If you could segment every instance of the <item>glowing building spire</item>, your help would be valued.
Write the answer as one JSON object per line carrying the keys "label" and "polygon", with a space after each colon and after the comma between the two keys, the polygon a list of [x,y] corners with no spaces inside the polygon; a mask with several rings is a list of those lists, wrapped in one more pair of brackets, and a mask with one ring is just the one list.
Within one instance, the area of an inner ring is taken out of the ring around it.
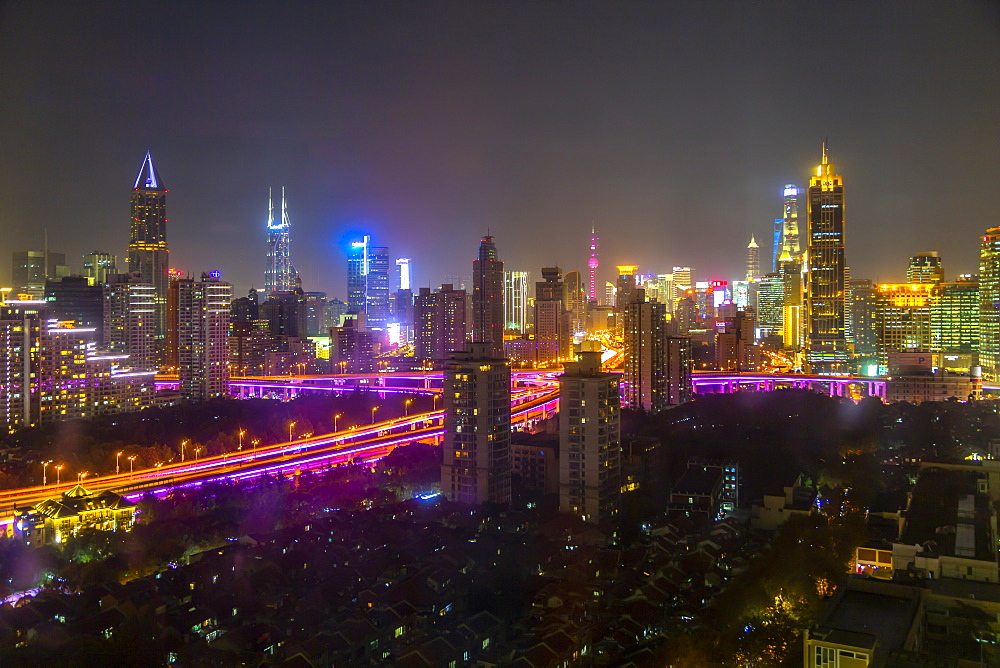
{"label": "glowing building spire", "polygon": [[588,296],[590,302],[597,303],[597,289],[596,276],[599,265],[598,252],[598,238],[594,226],[592,226],[591,247],[591,255],[588,261],[589,273],[589,281],[590,279]]}
{"label": "glowing building spire", "polygon": [[270,188],[269,193],[267,232],[267,263],[265,273],[265,294],[291,291],[295,289],[296,272],[291,262],[290,255],[290,221],[288,216],[285,190],[283,186],[280,220],[276,222],[274,215],[272,193]]}
{"label": "glowing building spire", "polygon": [[755,281],[759,278],[760,274],[759,246],[755,240],[754,235],[752,235],[751,240],[747,247],[747,254],[746,281]]}

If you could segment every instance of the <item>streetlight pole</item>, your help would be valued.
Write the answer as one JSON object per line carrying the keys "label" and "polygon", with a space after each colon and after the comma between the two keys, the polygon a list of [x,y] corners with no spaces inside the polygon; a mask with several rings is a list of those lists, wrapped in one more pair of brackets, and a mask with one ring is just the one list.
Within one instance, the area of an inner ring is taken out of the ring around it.
{"label": "streetlight pole", "polygon": [[181,454],[182,462],[186,461],[185,460],[185,447],[189,442],[188,438],[184,440],[182,440],[181,445]]}
{"label": "streetlight pole", "polygon": [[338,430],[338,421],[341,416],[342,418],[342,414],[335,414],[334,417],[334,432],[336,433]]}
{"label": "streetlight pole", "polygon": [[134,474],[134,461],[137,457],[135,455],[127,457],[130,464],[130,475]]}
{"label": "streetlight pole", "polygon": [[61,481],[61,471],[63,467],[61,464],[54,467],[57,473],[57,486],[59,486]]}
{"label": "streetlight pole", "polygon": [[120,472],[120,456],[124,453],[120,452],[116,452],[116,474],[117,476]]}
{"label": "streetlight pole", "polygon": [[46,469],[49,464],[53,463],[53,460],[50,460],[42,462],[43,476],[43,480],[42,487],[46,486],[47,482],[46,473]]}
{"label": "streetlight pole", "polygon": [[203,449],[200,447],[196,447],[195,450],[195,461],[197,462],[199,457],[200,451]]}
{"label": "streetlight pole", "polygon": [[78,474],[78,484],[83,482],[82,481],[88,473],[89,472],[81,472],[79,473]]}
{"label": "streetlight pole", "polygon": [[289,423],[289,430],[288,443],[292,442],[292,434],[294,426],[298,423],[295,421],[293,421]]}
{"label": "streetlight pole", "polygon": [[376,424],[375,423],[375,414],[379,407],[380,406],[373,406],[371,410],[372,418],[372,425]]}
{"label": "streetlight pole", "polygon": [[404,401],[404,417],[408,417],[408,408],[410,404],[411,404],[413,400],[412,399],[408,399]]}
{"label": "streetlight pole", "polygon": [[243,443],[243,439],[245,432],[242,428],[239,431],[239,443],[238,450],[241,451],[242,449]]}

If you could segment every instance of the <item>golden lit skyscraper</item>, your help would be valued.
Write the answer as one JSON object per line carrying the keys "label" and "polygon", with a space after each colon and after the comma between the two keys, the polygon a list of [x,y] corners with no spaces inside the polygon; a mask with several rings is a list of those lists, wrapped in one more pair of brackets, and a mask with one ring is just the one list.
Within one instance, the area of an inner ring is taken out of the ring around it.
{"label": "golden lit skyscraper", "polygon": [[1000,227],[987,229],[981,239],[979,296],[980,302],[979,360],[985,379],[994,381],[1000,378]]}
{"label": "golden lit skyscraper", "polygon": [[753,235],[747,248],[747,266],[746,281],[756,281],[761,276],[760,267],[760,256],[759,247]]}
{"label": "golden lit skyscraper", "polygon": [[849,356],[845,336],[845,277],[844,194],[842,177],[835,172],[834,165],[829,162],[827,144],[824,140],[822,152],[822,161],[811,178],[807,194],[807,253],[806,290],[808,315],[807,338],[807,361],[815,373],[846,373]]}

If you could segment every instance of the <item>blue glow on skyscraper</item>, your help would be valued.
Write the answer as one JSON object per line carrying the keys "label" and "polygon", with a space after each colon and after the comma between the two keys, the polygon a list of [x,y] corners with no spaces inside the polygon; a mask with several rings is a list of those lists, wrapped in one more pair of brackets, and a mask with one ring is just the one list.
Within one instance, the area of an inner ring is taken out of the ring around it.
{"label": "blue glow on skyscraper", "polygon": [[282,195],[280,219],[276,222],[273,211],[273,200],[269,189],[269,212],[267,225],[268,237],[267,264],[265,272],[265,293],[285,292],[294,290],[297,273],[292,265],[290,257],[290,221],[288,215],[284,188],[282,188]]}

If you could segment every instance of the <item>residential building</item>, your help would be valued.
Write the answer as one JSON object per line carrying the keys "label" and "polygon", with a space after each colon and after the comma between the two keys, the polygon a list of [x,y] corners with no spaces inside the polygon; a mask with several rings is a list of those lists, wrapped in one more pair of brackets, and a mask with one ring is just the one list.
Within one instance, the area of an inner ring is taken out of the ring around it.
{"label": "residential building", "polygon": [[493,354],[493,341],[478,341],[469,344],[466,351],[451,353],[444,372],[444,440],[441,490],[449,500],[472,504],[488,502],[505,503],[510,502],[510,369],[506,360]]}
{"label": "residential building", "polygon": [[626,407],[637,408],[653,414],[667,407],[667,388],[665,351],[666,325],[664,304],[645,301],[645,292],[639,288],[633,295],[634,300],[620,309],[624,316],[625,364],[623,402]]}
{"label": "residential building", "polygon": [[467,296],[466,290],[455,290],[452,284],[443,284],[438,292],[432,293],[429,288],[421,288],[415,299],[413,328],[414,332],[414,355],[417,359],[443,361],[451,351],[465,351],[467,332],[466,304]]}
{"label": "residential building", "polygon": [[481,239],[477,259],[473,261],[472,330],[472,342],[490,344],[490,357],[499,359],[503,357],[504,305],[504,274],[503,263],[499,258],[493,236],[486,236]]}
{"label": "residential building", "polygon": [[229,312],[232,295],[232,285],[220,280],[218,272],[202,273],[200,280],[181,279],[171,284],[171,288],[176,291],[179,377],[181,396],[190,401],[199,401],[228,395],[228,356]]}
{"label": "residential building", "polygon": [[601,353],[597,351],[585,351],[578,354],[578,361],[566,363],[564,373],[559,376],[560,398],[559,490],[560,494],[560,511],[578,514],[584,521],[599,523],[610,521],[617,513],[621,483],[620,402],[619,375],[603,372],[601,364]]}

